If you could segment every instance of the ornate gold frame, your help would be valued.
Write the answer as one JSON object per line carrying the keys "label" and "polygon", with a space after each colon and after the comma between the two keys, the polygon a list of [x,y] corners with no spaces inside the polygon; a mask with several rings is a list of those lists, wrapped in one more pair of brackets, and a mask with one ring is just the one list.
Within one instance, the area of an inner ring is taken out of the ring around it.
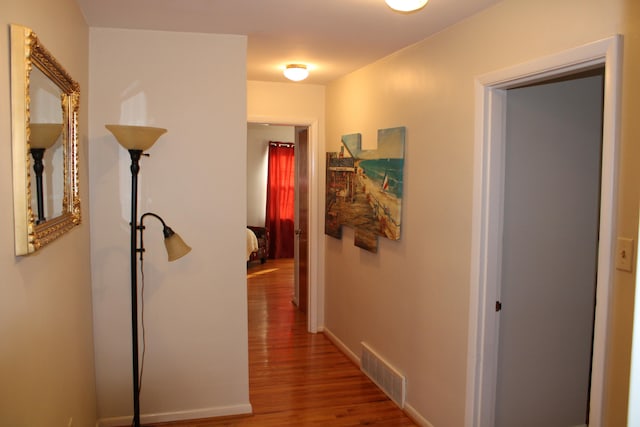
{"label": "ornate gold frame", "polygon": [[[66,233],[81,222],[78,180],[78,145],[77,136],[80,90],[79,86],[41,43],[34,32],[30,28],[11,24],[11,92],[12,126],[13,181],[15,236],[15,255],[26,255],[36,251]],[[30,73],[34,65],[58,86],[62,92],[61,99],[64,120],[62,134],[63,148],[64,178],[62,208],[62,214],[39,224],[35,223],[31,200],[32,184],[31,180],[30,135]]]}

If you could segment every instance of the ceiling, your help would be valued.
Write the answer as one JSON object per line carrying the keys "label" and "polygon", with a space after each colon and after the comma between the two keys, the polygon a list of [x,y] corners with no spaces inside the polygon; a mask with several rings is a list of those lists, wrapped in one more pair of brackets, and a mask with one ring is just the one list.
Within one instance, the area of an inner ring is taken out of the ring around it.
{"label": "ceiling", "polygon": [[394,12],[381,0],[77,0],[89,26],[133,29],[248,35],[247,78],[253,80],[287,82],[281,71],[287,63],[308,63],[311,74],[305,83],[324,84],[421,40],[494,4],[500,0],[430,0],[422,10],[408,14]]}

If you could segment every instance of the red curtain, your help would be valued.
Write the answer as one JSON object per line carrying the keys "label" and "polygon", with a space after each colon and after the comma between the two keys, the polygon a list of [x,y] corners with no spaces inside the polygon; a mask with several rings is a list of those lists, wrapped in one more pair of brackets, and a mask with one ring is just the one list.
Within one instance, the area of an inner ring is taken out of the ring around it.
{"label": "red curtain", "polygon": [[295,178],[294,145],[289,143],[269,142],[267,192],[266,225],[270,233],[270,240],[269,257],[274,258],[294,258],[294,202]]}

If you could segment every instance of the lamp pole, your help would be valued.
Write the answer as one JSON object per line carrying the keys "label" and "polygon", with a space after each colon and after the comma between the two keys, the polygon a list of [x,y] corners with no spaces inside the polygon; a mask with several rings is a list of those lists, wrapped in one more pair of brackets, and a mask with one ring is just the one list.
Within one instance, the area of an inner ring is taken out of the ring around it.
{"label": "lamp pole", "polygon": [[39,224],[45,221],[44,211],[43,192],[43,180],[42,176],[44,169],[43,160],[45,149],[43,148],[31,148],[30,151],[34,159],[34,170],[36,177],[36,190],[37,200],[38,218],[35,224]]}
{"label": "lamp pole", "polygon": [[133,398],[134,410],[133,423],[134,427],[140,427],[139,380],[138,329],[137,274],[137,183],[138,174],[140,169],[139,160],[142,154],[142,150],[134,150],[129,150],[131,161],[132,188],[131,193],[131,220],[130,225],[131,237],[130,249],[131,277],[131,310],[132,332],[132,357],[133,379]]}
{"label": "lamp pole", "polygon": [[138,187],[137,182],[140,169],[139,161],[144,151],[148,150],[162,134],[166,133],[166,129],[151,127],[123,125],[104,125],[108,130],[114,134],[119,144],[129,152],[131,159],[131,197],[130,246],[131,286],[132,369],[133,373],[133,404],[134,408],[133,427],[140,427],[140,387],[138,329],[138,312],[137,261],[136,256],[139,251],[142,257],[143,247],[138,248],[137,233],[140,229],[140,243],[144,242],[141,234],[144,227],[142,223],[144,216],[151,215],[159,219],[162,223],[168,257],[168,261],[173,261],[187,254],[191,249],[160,217],[152,213],[144,214],[138,227],[137,218]]}

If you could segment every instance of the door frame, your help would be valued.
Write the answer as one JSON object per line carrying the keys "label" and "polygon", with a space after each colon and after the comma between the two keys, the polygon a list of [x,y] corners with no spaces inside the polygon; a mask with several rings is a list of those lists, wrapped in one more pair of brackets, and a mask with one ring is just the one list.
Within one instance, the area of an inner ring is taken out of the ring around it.
{"label": "door frame", "polygon": [[320,192],[320,183],[323,178],[319,175],[324,169],[320,162],[324,157],[320,158],[321,150],[319,138],[318,119],[311,119],[280,116],[267,116],[249,115],[246,123],[264,123],[308,127],[309,131],[308,152],[308,168],[309,190],[308,198],[309,222],[308,288],[309,296],[307,318],[308,332],[315,333],[320,330],[322,308],[323,302],[322,298],[324,285],[324,254],[322,217],[324,197]]}
{"label": "door frame", "polygon": [[596,291],[597,304],[595,314],[590,403],[590,427],[601,427],[603,413],[607,341],[611,290],[613,281],[616,227],[617,186],[622,36],[618,35],[525,63],[477,77],[475,81],[475,110],[476,114],[474,160],[473,204],[471,252],[468,347],[467,364],[467,391],[465,421],[465,427],[491,427],[494,423],[498,359],[499,317],[495,311],[495,303],[500,300],[500,281],[502,250],[502,227],[504,200],[506,102],[508,89],[604,66],[603,144],[601,178],[600,219]]}

